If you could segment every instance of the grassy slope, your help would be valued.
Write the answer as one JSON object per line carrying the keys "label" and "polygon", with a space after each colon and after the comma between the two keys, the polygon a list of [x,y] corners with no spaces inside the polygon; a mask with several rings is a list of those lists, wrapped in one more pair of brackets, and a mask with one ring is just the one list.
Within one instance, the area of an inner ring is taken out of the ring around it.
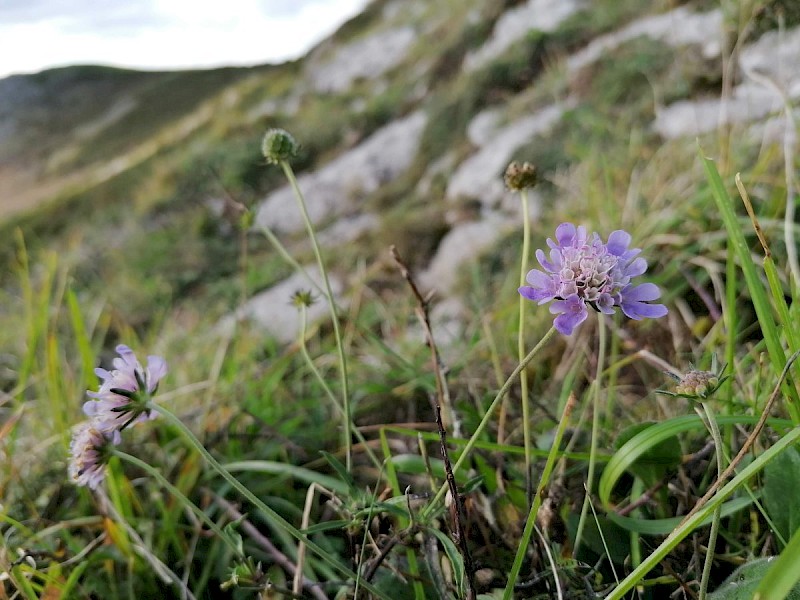
{"label": "grassy slope", "polygon": [[[278,171],[264,168],[256,154],[263,121],[250,122],[246,111],[268,96],[286,93],[300,66],[290,65],[260,73],[221,72],[160,74],[87,73],[142,103],[123,119],[81,142],[62,169],[79,169],[143,144],[229,86],[240,91],[240,100],[188,135],[167,137],[154,153],[130,169],[87,190],[65,194],[49,206],[5,225],[0,237],[10,240],[13,226],[23,229],[32,266],[6,271],[0,314],[0,382],[7,393],[1,441],[10,457],[2,484],[3,505],[12,519],[4,529],[9,547],[55,552],[58,540],[72,557],[99,533],[111,539],[87,557],[88,573],[77,576],[79,595],[124,593],[128,582],[141,598],[163,587],[112,522],[69,523],[96,513],[90,495],[63,482],[67,426],[77,421],[83,390],[94,385],[91,369],[117,341],[168,356],[171,372],[163,401],[172,403],[221,459],[276,461],[283,475],[241,475],[255,493],[298,522],[306,488],[291,465],[332,473],[317,451],[338,449],[337,416],[296,348],[281,349],[248,329],[222,340],[212,331],[217,317],[235,306],[241,294],[240,240],[235,227],[211,213],[203,199],[228,191],[248,203],[281,182]],[[637,14],[637,3],[598,2],[594,18],[574,18],[553,34],[524,39],[491,66],[470,76],[458,74],[458,58],[488,35],[487,26],[444,27],[428,51],[437,58],[425,76],[431,93],[422,100],[406,100],[412,58],[390,75],[388,88],[359,115],[347,111],[358,90],[342,97],[309,96],[295,116],[276,114],[268,124],[290,127],[306,146],[298,167],[307,168],[345,148],[344,127],[362,135],[420,105],[432,115],[418,163],[406,177],[367,201],[386,210],[387,226],[360,246],[329,255],[332,268],[343,272],[362,260],[355,302],[346,323],[359,424],[430,421],[428,398],[433,389],[427,352],[413,333],[413,308],[397,274],[383,257],[387,243],[396,242],[404,252],[432,247],[446,228],[442,208],[414,195],[414,184],[429,164],[448,150],[466,153],[465,124],[481,109],[511,97],[534,81],[533,92],[519,95],[513,109],[522,113],[569,89],[581,102],[548,137],[518,151],[519,158],[536,162],[545,177],[543,215],[533,234],[536,248],[561,220],[577,220],[603,232],[625,226],[650,260],[650,279],[662,286],[672,314],[661,322],[613,323],[600,446],[608,450],[625,427],[687,414],[686,402],[658,399],[652,392],[667,383],[652,354],[684,371],[690,362],[706,368],[713,352],[733,363],[735,375],[715,406],[720,413],[757,414],[776,378],[742,277],[723,278],[729,266],[725,232],[691,141],[661,142],[646,130],[654,111],[650,86],[656,83],[675,100],[719,87],[717,73],[685,54],[642,39],[623,45],[608,62],[565,82],[550,61]],[[473,432],[499,381],[515,367],[518,236],[514,234],[463,275],[459,290],[473,313],[450,361],[450,389],[465,430]],[[127,467],[111,477],[115,505],[161,558],[177,569],[188,559],[193,589],[213,591],[226,576],[224,548],[213,540],[194,538],[191,524],[156,484]],[[504,585],[525,510],[521,466],[508,448],[503,454],[480,452],[472,465],[483,477],[471,518],[475,559],[489,570],[487,589]],[[586,419],[597,337],[593,319],[572,338],[553,342],[530,370],[538,443],[545,447],[569,390],[580,396],[580,417]],[[757,196],[759,214],[782,268],[783,163],[777,147],[749,145],[735,130],[701,139],[706,154],[728,157],[720,166],[726,181],[738,170]],[[144,457],[200,503],[217,484],[201,478],[201,464],[168,426],[137,429],[125,447]],[[708,434],[698,427],[680,437],[685,468],[667,460],[674,487],[640,510],[639,517],[676,515],[713,476],[713,467],[700,455]],[[713,573],[715,585],[741,560],[782,547],[755,508],[749,520],[744,513],[725,524],[725,555]],[[552,490],[561,494],[551,534],[557,550],[581,505],[583,460],[565,461]],[[291,272],[260,238],[249,238],[247,291],[259,289]],[[577,591],[588,568],[607,552],[591,535],[579,563],[564,563],[565,581]],[[647,556],[654,538],[635,538],[606,524],[613,532],[610,553],[620,570],[633,548]],[[311,353],[324,373],[335,379],[334,353],[324,324],[320,336],[311,336]],[[615,491],[614,502],[625,502],[638,486],[652,483],[653,472],[628,474]],[[550,326],[547,310],[529,308],[529,345]],[[38,564],[54,586],[65,586],[74,566],[61,570],[45,557]],[[360,486],[373,485],[380,475],[359,451],[355,473]],[[700,552],[687,541],[671,554],[679,575]],[[419,454],[413,437],[393,436],[391,454]],[[38,142],[52,149],[70,139],[69,130],[55,128]],[[344,492],[339,518],[349,518],[364,499]],[[426,489],[407,459],[400,483]],[[345,537],[327,536],[331,554],[349,554]],[[344,29],[344,39],[376,24],[374,15]],[[19,246],[4,246],[6,264],[21,265]],[[732,328],[718,317],[720,304],[737,316]],[[269,557],[248,537],[247,550],[261,560]],[[601,565],[602,591],[613,578],[606,562]],[[30,536],[52,523],[64,528],[38,538]],[[313,558],[311,567],[322,580],[333,577]],[[519,423],[516,392],[509,407],[511,423]],[[532,569],[547,570],[546,558],[536,555]],[[77,123],[93,108],[74,106]],[[510,443],[521,444],[520,427],[512,427]],[[392,519],[384,514],[380,525],[390,532]],[[396,568],[405,570],[404,558],[392,555]],[[285,552],[293,546],[273,532]],[[269,574],[280,583],[284,574],[273,568]],[[181,388],[201,381],[200,392]],[[500,476],[507,495],[496,493]],[[724,431],[733,445],[737,432]]]}

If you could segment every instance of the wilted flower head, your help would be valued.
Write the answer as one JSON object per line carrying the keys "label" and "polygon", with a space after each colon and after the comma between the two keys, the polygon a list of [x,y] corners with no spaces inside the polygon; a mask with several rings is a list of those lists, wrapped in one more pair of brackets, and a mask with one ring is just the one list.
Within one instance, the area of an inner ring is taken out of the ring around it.
{"label": "wilted flower head", "polygon": [[110,444],[118,444],[120,440],[120,434],[118,430],[108,431],[102,431],[95,426],[93,422],[89,421],[80,424],[74,429],[70,449],[71,458],[68,469],[71,480],[78,485],[85,486],[95,490],[105,477],[106,466],[109,455],[108,448]]}
{"label": "wilted flower head", "polygon": [[146,405],[157,390],[159,381],[167,374],[167,365],[164,359],[158,356],[148,356],[147,368],[143,368],[130,348],[125,345],[117,345],[116,350],[120,357],[114,359],[112,372],[101,368],[95,368],[96,375],[104,380],[98,392],[87,391],[87,395],[95,399],[87,401],[83,406],[84,413],[91,417],[94,428],[106,432],[123,429],[129,425],[155,418],[157,414]]}
{"label": "wilted flower head", "polygon": [[287,161],[296,156],[299,149],[299,146],[292,135],[283,129],[277,128],[272,128],[267,131],[262,142],[262,152],[268,163],[277,164]]}
{"label": "wilted flower head", "polygon": [[639,255],[640,249],[628,249],[632,237],[627,232],[620,230],[612,232],[604,244],[597,233],[587,236],[586,228],[563,222],[556,230],[556,242],[548,238],[547,243],[550,248],[549,259],[541,249],[536,251],[537,259],[544,270],[533,269],[526,276],[529,286],[519,287],[519,293],[524,297],[542,304],[554,300],[549,312],[559,315],[554,320],[554,327],[564,335],[570,335],[588,316],[587,305],[604,314],[612,314],[618,306],[625,315],[633,319],[662,317],[668,312],[664,305],[646,303],[659,298],[660,290],[653,283],[631,284],[631,279],[646,272],[647,264]]}
{"label": "wilted flower head", "polygon": [[504,179],[506,186],[509,190],[516,191],[534,187],[538,181],[538,175],[535,166],[528,162],[520,163],[513,161],[508,166],[504,175]]}

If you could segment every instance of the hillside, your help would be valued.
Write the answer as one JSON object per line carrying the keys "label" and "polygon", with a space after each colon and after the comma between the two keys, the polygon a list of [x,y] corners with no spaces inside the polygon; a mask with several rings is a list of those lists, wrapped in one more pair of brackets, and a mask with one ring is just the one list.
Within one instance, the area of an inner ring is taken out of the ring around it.
{"label": "hillside", "polygon": [[[528,326],[519,326],[518,297],[523,221],[528,220],[534,250],[563,222],[575,222],[599,233],[625,229],[648,262],[646,280],[657,284],[669,313],[664,319],[611,320],[607,371],[593,349],[606,339],[593,315],[579,331],[550,345],[528,369],[537,457],[542,464],[571,391],[581,401],[581,416],[552,488],[559,532],[545,531],[566,562],[585,491],[582,485],[595,376],[604,375],[604,462],[643,426],[695,414],[686,400],[664,401],[664,372],[681,373],[718,357],[742,370],[725,384],[724,418],[746,413],[751,427],[783,367],[775,352],[795,349],[790,327],[769,332],[752,282],[737,276],[748,249],[758,269],[770,268],[733,183],[739,172],[778,267],[760,278],[778,322],[798,311],[795,208],[797,160],[796,106],[800,91],[800,11],[792,0],[742,2],[602,0],[373,0],[367,9],[297,62],[248,68],[153,73],[82,65],[0,80],[0,331],[0,440],[9,459],[0,497],[14,519],[34,529],[91,513],[92,498],[61,482],[70,425],[79,420],[82,391],[97,384],[91,371],[116,343],[148,345],[171,359],[168,399],[213,450],[228,462],[269,461],[276,477],[317,470],[329,481],[344,465],[319,459],[319,451],[341,454],[336,411],[320,406],[337,374],[331,322],[317,258],[284,172],[260,155],[266,129],[285,128],[300,144],[291,162],[322,248],[351,358],[354,421],[369,439],[362,444],[393,456],[405,483],[430,490],[415,437],[379,438],[378,427],[410,424],[435,433],[429,400],[437,390],[412,296],[388,248],[394,245],[426,298],[454,404],[450,435],[469,439],[498,388],[519,362],[518,345],[532,348],[553,322],[547,308],[528,305]],[[527,512],[524,466],[515,463],[528,432],[516,407],[525,393],[513,386],[501,421],[481,438],[486,445],[470,467],[470,520],[482,594],[502,592]],[[651,494],[659,501],[625,514],[662,520],[685,515],[710,481],[715,465],[701,450],[707,434],[698,420],[676,456],[657,445],[651,472],[636,463],[609,489],[618,504]],[[615,537],[605,549],[593,524],[583,553],[565,567],[564,585],[611,594],[617,569],[630,573],[629,536],[640,552],[659,545],[620,518],[607,494],[596,505]],[[182,479],[184,493],[211,503],[208,483],[173,429],[165,426],[141,439],[151,460]],[[760,533],[742,524],[725,539],[732,558],[718,561],[711,581],[717,587],[745,558],[748,535],[769,556],[785,547],[753,509]],[[682,569],[698,580],[702,540],[672,549],[678,575],[663,566],[651,597],[683,588]],[[293,489],[246,474],[287,515],[299,518],[307,481],[302,473]],[[139,504],[146,497],[116,464],[115,505],[150,527],[160,527]],[[511,160],[535,164],[539,183],[527,194],[528,216],[502,176]],[[732,221],[720,212],[700,155],[712,157],[728,192],[737,200]],[[534,573],[548,566],[544,542],[536,541],[527,580],[539,598],[554,592]],[[188,542],[177,526],[168,541],[154,543],[172,569]],[[352,472],[365,489],[386,475],[359,454]],[[147,568],[117,541],[114,570]],[[225,576],[210,566],[192,582],[217,589]],[[312,286],[317,302],[299,312],[295,292]],[[354,495],[338,518],[355,520],[363,497]],[[662,491],[660,459],[679,471]],[[747,245],[730,243],[732,222],[744,229]],[[724,433],[734,455],[738,436],[732,420]],[[404,573],[413,559],[392,557],[391,568]],[[140,577],[143,594],[158,588],[157,577]],[[99,578],[86,585],[97,598],[107,591]],[[391,519],[384,515],[371,535],[383,536]],[[328,565],[312,565],[320,580],[333,576]],[[389,479],[379,492],[403,500]],[[306,339],[316,363],[303,363]],[[207,556],[227,551],[200,543]],[[439,538],[440,553],[457,551]],[[774,416],[796,417],[785,405]],[[175,523],[180,511],[161,506]],[[382,574],[388,590],[396,575]],[[325,377],[308,383],[318,367]],[[771,429],[779,440],[783,421]]]}

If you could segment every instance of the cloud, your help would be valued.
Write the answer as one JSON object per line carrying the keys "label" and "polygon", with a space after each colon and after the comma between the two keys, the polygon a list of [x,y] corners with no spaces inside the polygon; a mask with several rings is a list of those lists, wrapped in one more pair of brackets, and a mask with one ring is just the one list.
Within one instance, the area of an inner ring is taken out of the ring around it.
{"label": "cloud", "polygon": [[144,69],[197,68],[227,65],[252,65],[296,58],[365,6],[368,0],[229,0],[225,3],[198,2],[194,0],[131,0],[127,2],[100,2],[85,0],[0,0],[0,77],[13,73],[38,71],[49,67],[76,64],[105,64]]}
{"label": "cloud", "polygon": [[134,2],[97,2],[61,0],[4,0],[0,4],[0,19],[3,29],[13,26],[33,26],[49,23],[57,24],[60,29],[66,32],[102,31],[107,35],[122,32],[134,32],[157,24],[159,20],[157,0],[138,0]]}

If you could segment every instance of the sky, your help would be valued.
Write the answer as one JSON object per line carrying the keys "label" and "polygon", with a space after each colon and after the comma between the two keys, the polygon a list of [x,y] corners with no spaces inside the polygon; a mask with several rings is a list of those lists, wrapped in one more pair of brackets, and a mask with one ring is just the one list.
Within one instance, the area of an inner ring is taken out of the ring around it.
{"label": "sky", "polygon": [[297,58],[366,6],[369,0],[0,0],[0,78],[11,74],[36,72],[51,67],[79,64],[99,64],[151,70],[197,68],[238,65],[246,66]]}

